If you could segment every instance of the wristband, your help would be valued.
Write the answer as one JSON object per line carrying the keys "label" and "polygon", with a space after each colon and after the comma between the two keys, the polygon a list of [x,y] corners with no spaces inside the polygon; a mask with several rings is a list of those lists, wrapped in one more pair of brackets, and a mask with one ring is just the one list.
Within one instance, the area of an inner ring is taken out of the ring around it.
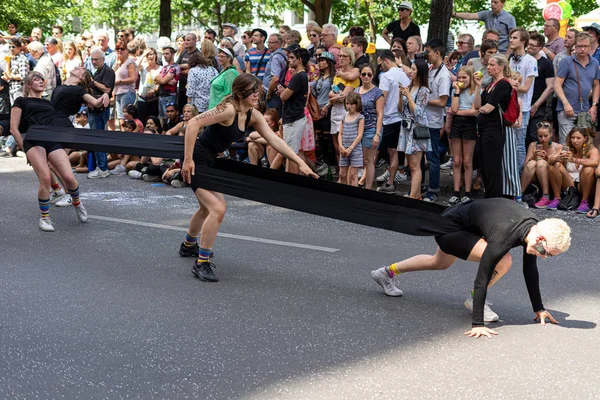
{"label": "wristband", "polygon": [[460,94],[454,94],[453,97],[460,97]]}

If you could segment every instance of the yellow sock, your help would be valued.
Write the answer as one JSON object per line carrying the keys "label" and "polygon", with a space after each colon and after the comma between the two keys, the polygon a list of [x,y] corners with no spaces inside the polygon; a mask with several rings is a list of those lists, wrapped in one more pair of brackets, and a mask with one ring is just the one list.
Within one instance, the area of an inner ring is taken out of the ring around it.
{"label": "yellow sock", "polygon": [[392,263],[388,268],[390,272],[391,271],[394,275],[398,275],[401,274],[401,271],[398,270],[396,263]]}

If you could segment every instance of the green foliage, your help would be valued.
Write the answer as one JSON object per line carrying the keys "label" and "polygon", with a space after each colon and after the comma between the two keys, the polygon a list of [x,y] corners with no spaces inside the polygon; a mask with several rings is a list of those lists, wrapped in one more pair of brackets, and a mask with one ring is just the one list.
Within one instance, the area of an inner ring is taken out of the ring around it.
{"label": "green foliage", "polygon": [[[74,16],[81,18],[84,30],[92,24],[100,25],[104,24],[115,29],[126,27],[132,27],[138,32],[148,33],[158,30],[160,0],[97,0],[94,7],[91,0],[26,0],[12,1],[0,1],[0,30],[4,32],[9,21],[16,21],[19,25],[19,32],[29,34],[34,26],[41,26],[45,35],[49,35],[52,25],[59,23],[64,27],[66,34],[71,33],[71,22]],[[273,26],[280,24],[282,11],[292,9],[300,12],[306,8],[300,0],[293,0],[285,2],[274,0],[265,0],[258,2],[234,0],[172,0],[173,22],[174,27],[180,24],[202,27],[231,22],[241,25],[252,24],[253,8],[257,11],[262,21],[272,21]],[[350,26],[359,25],[370,31],[369,13],[375,26],[379,35],[386,24],[397,18],[398,0],[334,0],[332,8],[332,20],[344,33]],[[518,25],[530,28],[539,28],[543,24],[542,11],[534,0],[506,0],[506,9],[514,15]],[[454,0],[456,11],[474,12],[489,9],[489,0]],[[427,23],[431,19],[430,1],[414,1],[413,20],[419,24]],[[580,16],[597,8],[596,0],[571,0],[574,16]],[[453,19],[453,26],[459,29],[465,22]],[[313,4],[315,0],[307,0]]]}

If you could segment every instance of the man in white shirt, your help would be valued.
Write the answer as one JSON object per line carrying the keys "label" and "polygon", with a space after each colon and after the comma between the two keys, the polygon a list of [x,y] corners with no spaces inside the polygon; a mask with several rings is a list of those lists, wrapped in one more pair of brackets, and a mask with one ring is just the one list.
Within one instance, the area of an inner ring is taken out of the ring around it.
{"label": "man in white shirt", "polygon": [[510,62],[510,66],[512,70],[520,73],[522,77],[522,82],[517,91],[521,104],[522,120],[520,126],[515,126],[514,132],[515,132],[517,144],[517,159],[520,173],[523,167],[526,155],[526,149],[525,145],[534,88],[534,80],[538,75],[538,64],[536,59],[524,51],[527,45],[530,37],[528,31],[522,28],[515,28],[510,32],[509,39],[509,47],[511,51]]}
{"label": "man in white shirt", "polygon": [[429,186],[427,192],[423,197],[423,201],[432,202],[436,201],[440,190],[440,161],[441,143],[440,132],[444,122],[444,112],[450,92],[451,84],[451,76],[443,61],[446,53],[446,48],[444,44],[440,39],[435,38],[428,41],[425,45],[425,49],[427,53],[427,60],[430,65],[429,78],[429,88],[431,92],[428,105],[425,110],[427,117],[428,126],[430,131],[431,151],[427,151],[427,159],[429,163]]}
{"label": "man in white shirt", "polygon": [[[400,69],[396,63],[394,54],[390,50],[386,50],[379,55],[377,60],[383,73],[380,77],[380,82],[379,87],[383,93],[385,101],[382,132],[376,132],[376,137],[381,137],[379,149],[388,149],[389,161],[388,176],[382,175],[388,179],[376,190],[386,193],[395,193],[394,182],[399,163],[397,148],[400,133],[401,119],[398,111],[399,91],[399,85],[408,87],[411,81],[401,68]],[[402,154],[402,164],[404,161],[404,154]]]}

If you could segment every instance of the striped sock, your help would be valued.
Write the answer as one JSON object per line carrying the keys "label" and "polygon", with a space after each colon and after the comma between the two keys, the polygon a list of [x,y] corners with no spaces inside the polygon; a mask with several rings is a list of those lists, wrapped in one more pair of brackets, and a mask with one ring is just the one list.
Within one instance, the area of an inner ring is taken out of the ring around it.
{"label": "striped sock", "polygon": [[57,191],[61,189],[61,187],[58,182],[51,184],[52,189],[55,191]]}
{"label": "striped sock", "polygon": [[72,190],[68,190],[68,192],[71,196],[72,200],[72,205],[76,207],[80,205],[79,192],[79,185],[76,189]]}
{"label": "striped sock", "polygon": [[199,263],[204,262],[208,262],[211,253],[211,249],[201,248],[199,250],[199,254],[197,262]]}
{"label": "striped sock", "polygon": [[402,274],[401,273],[397,268],[397,266],[395,262],[388,267],[386,267],[386,272],[387,272],[389,276],[393,278],[396,275]]}
{"label": "striped sock", "polygon": [[188,232],[187,231],[184,243],[184,246],[188,247],[192,247],[197,244],[197,240],[198,240],[197,236],[193,236]]}
{"label": "striped sock", "polygon": [[43,218],[48,218],[49,216],[50,200],[48,199],[38,199],[41,216]]}

